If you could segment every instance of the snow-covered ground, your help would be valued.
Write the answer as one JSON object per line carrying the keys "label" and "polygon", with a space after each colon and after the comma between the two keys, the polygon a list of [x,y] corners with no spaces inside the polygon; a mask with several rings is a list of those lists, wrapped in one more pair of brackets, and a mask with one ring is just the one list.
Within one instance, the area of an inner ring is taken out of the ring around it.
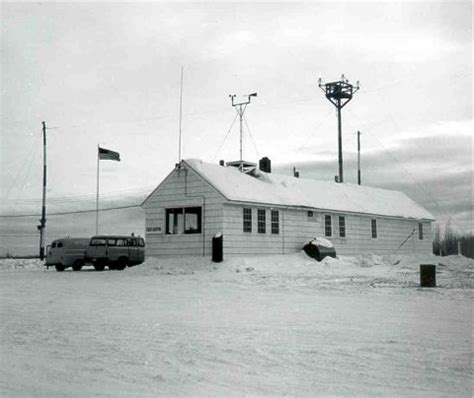
{"label": "snow-covered ground", "polygon": [[[202,258],[149,259],[142,265],[123,271],[96,272],[88,268],[80,272],[44,270],[39,260],[0,260],[1,327],[0,370],[0,396],[4,397],[231,396],[390,396],[472,397],[472,277],[474,262],[463,257],[386,257],[374,256],[326,258],[321,264],[299,253],[292,255],[228,259],[219,265]],[[436,264],[438,288],[433,289],[419,288],[419,267],[421,263]]]}

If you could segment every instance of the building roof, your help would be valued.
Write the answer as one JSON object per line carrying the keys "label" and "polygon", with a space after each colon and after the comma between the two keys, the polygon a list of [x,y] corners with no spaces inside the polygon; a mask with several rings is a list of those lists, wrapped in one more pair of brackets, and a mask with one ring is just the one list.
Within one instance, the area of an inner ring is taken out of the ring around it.
{"label": "building roof", "polygon": [[428,211],[401,192],[347,183],[340,183],[287,176],[264,172],[257,170],[252,174],[241,173],[236,167],[229,167],[212,164],[195,159],[182,160],[187,165],[230,201],[235,201],[284,206],[303,207],[337,212],[356,213],[394,217],[430,220],[436,219]]}

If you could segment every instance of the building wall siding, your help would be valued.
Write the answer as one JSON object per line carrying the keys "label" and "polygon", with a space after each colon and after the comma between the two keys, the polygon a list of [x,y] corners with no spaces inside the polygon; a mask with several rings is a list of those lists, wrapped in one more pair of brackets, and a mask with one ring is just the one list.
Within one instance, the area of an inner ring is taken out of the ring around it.
{"label": "building wall siding", "polygon": [[[145,213],[147,256],[180,256],[185,255],[210,256],[212,249],[212,237],[218,232],[222,232],[222,206],[224,199],[215,189],[199,177],[194,171],[184,169],[174,170],[152,195],[148,199],[144,205]],[[192,206],[202,206],[202,222],[203,234],[185,234],[169,235],[165,234],[166,225],[165,214],[165,208],[187,207]],[[153,233],[148,230],[154,228]],[[162,230],[157,231],[158,227]]]}
{"label": "building wall siding", "polygon": [[[422,241],[418,237],[418,221],[328,212],[312,211],[314,217],[308,217],[308,209],[279,208],[274,206],[242,205],[228,203],[223,205],[224,225],[224,254],[230,256],[248,254],[280,254],[300,251],[305,243],[315,237],[325,237],[324,218],[325,214],[332,215],[332,236],[327,238],[334,244],[337,254],[346,255],[352,255],[368,253],[381,254],[392,254],[431,253],[431,222],[423,222],[423,229],[424,235]],[[243,207],[252,208],[252,233],[243,232]],[[278,210],[280,215],[280,231],[278,235],[271,234],[271,209]],[[257,209],[266,209],[266,234],[258,233]],[[339,237],[339,215],[345,216],[346,237]],[[372,238],[371,229],[371,218],[377,219],[377,238]],[[406,243],[399,247],[406,239]]]}

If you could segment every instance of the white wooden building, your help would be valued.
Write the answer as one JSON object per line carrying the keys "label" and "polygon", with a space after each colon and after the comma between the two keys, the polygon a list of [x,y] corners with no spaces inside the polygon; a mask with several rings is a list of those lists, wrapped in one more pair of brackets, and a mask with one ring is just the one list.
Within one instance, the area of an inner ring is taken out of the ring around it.
{"label": "white wooden building", "polygon": [[367,253],[384,254],[431,253],[432,247],[431,223],[435,218],[422,207],[400,192],[350,184],[299,178],[266,173],[251,167],[246,173],[233,166],[206,163],[199,160],[191,159],[180,162],[142,204],[146,214],[146,230],[147,254],[153,256],[212,255],[212,237],[221,231],[224,237],[224,256],[289,253],[301,250],[305,242],[315,237],[322,237],[332,241],[337,254],[350,255]]}

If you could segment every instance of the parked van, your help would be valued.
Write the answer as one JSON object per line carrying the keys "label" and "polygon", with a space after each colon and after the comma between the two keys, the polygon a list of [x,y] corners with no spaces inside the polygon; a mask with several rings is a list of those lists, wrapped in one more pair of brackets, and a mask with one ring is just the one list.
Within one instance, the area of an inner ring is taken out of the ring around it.
{"label": "parked van", "polygon": [[57,271],[62,271],[71,266],[74,271],[80,271],[85,264],[92,264],[97,271],[103,271],[106,265],[111,270],[124,270],[127,266],[131,267],[143,263],[145,259],[145,242],[143,238],[138,236],[94,236],[91,238],[64,238],[55,240],[47,247],[45,267],[54,266]]}
{"label": "parked van", "polygon": [[145,242],[143,238],[134,236],[114,236],[109,235],[105,236],[93,236],[90,240],[86,255],[86,261],[92,263],[95,269],[100,271],[104,269],[107,264],[110,269],[124,270],[127,265],[129,267],[143,263],[145,259]]}
{"label": "parked van", "polygon": [[54,265],[57,271],[62,271],[69,267],[76,271],[80,270],[84,264],[86,251],[89,245],[90,238],[73,238],[68,237],[55,240],[46,248],[46,260],[45,265],[48,267]]}

